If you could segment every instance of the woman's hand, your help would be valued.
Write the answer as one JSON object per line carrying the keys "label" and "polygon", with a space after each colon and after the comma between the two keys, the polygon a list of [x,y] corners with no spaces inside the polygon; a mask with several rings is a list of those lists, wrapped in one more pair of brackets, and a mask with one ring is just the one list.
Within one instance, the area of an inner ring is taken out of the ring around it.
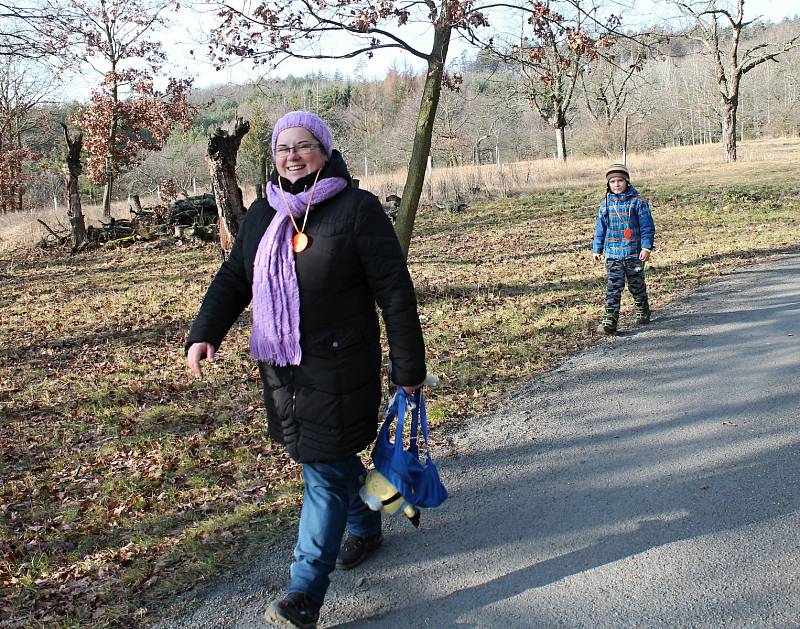
{"label": "woman's hand", "polygon": [[202,379],[203,375],[200,363],[204,358],[210,362],[214,362],[215,354],[215,349],[213,345],[205,342],[198,342],[191,345],[188,350],[186,357],[188,366],[193,375],[198,379]]}
{"label": "woman's hand", "polygon": [[438,377],[432,374],[428,374],[425,379],[417,385],[413,386],[402,386],[402,388],[407,395],[412,395],[418,390],[427,384],[430,387],[434,387],[438,385],[439,381]]}

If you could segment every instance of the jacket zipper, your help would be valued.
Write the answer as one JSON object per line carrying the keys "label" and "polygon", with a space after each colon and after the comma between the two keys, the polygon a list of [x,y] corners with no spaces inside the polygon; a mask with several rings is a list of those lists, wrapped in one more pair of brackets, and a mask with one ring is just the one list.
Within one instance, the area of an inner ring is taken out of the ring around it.
{"label": "jacket zipper", "polygon": [[295,427],[296,431],[296,448],[299,455],[300,450],[301,432],[299,423],[296,416],[296,397],[295,374],[294,367],[289,367],[290,373],[290,379],[292,390],[291,420],[291,422]]}
{"label": "jacket zipper", "polygon": [[292,390],[292,399],[291,416],[292,420],[296,422],[296,391],[294,377],[294,368],[290,366],[290,379]]}

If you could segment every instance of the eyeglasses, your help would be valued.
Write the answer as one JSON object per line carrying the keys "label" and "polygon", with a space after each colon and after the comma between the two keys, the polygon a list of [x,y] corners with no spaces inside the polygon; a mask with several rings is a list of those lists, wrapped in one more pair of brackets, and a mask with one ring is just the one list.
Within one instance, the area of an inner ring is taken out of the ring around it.
{"label": "eyeglasses", "polygon": [[276,147],[275,152],[276,156],[287,157],[293,149],[297,155],[307,155],[320,146],[318,143],[302,143],[294,146],[290,146],[280,145]]}

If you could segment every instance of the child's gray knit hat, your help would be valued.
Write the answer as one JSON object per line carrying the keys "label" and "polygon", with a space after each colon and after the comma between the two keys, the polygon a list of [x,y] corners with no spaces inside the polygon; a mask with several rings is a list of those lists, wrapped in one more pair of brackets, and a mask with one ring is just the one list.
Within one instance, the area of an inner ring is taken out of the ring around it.
{"label": "child's gray knit hat", "polygon": [[625,164],[619,163],[613,163],[609,165],[606,171],[606,182],[610,179],[612,175],[618,174],[623,176],[627,182],[630,182],[630,174],[628,169]]}

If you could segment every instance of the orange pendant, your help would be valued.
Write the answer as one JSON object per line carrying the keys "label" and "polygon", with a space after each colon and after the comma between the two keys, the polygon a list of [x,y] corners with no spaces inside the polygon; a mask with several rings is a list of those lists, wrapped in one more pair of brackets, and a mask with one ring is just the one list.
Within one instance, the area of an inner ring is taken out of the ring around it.
{"label": "orange pendant", "polygon": [[300,232],[295,234],[292,238],[292,248],[295,253],[299,253],[303,251],[308,248],[309,244],[309,238],[304,232]]}
{"label": "orange pendant", "polygon": [[623,233],[625,239],[630,240],[632,237],[633,233],[631,229],[629,228],[627,229],[625,229]]}

